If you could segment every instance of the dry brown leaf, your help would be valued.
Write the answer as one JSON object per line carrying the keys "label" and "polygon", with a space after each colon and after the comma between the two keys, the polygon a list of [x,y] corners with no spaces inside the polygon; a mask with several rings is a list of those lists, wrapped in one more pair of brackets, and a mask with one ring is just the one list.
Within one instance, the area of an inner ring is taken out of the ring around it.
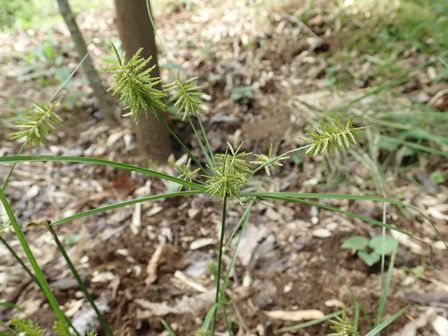
{"label": "dry brown leaf", "polygon": [[315,310],[311,309],[311,310],[286,311],[281,310],[271,311],[264,311],[265,314],[272,319],[287,321],[293,321],[295,322],[307,320],[319,319],[324,317],[324,313],[319,310]]}
{"label": "dry brown leaf", "polygon": [[209,291],[193,296],[185,296],[178,300],[176,304],[171,305],[166,302],[152,302],[141,299],[136,299],[135,302],[144,310],[138,310],[138,319],[144,319],[156,316],[164,316],[168,314],[186,314],[190,313],[194,315],[199,315],[214,303],[215,290],[210,290]]}
{"label": "dry brown leaf", "polygon": [[150,260],[146,269],[147,275],[148,275],[145,281],[146,285],[150,285],[156,281],[158,276],[157,274],[157,270],[162,254],[165,245],[163,244],[159,244],[156,249],[156,250]]}

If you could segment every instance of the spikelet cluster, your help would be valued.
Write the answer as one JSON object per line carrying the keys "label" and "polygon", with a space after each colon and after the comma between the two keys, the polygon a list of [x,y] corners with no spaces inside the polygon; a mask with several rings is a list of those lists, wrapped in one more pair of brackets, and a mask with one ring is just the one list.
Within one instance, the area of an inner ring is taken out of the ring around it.
{"label": "spikelet cluster", "polygon": [[339,120],[325,122],[314,131],[310,131],[304,140],[310,144],[310,146],[306,153],[311,156],[320,155],[324,154],[330,151],[335,151],[348,149],[351,142],[355,145],[356,141],[354,135],[354,131],[363,129],[366,127],[359,127],[357,128],[353,127],[351,118],[349,119],[345,125]]}
{"label": "spikelet cluster", "polygon": [[263,167],[265,171],[268,176],[271,176],[271,170],[274,170],[275,168],[283,166],[284,165],[280,162],[287,159],[289,158],[289,157],[285,155],[275,156],[273,154],[273,146],[271,143],[269,150],[267,154],[255,154],[256,158],[256,160],[250,162],[253,164],[260,165],[260,167]]}
{"label": "spikelet cluster", "polygon": [[241,188],[248,183],[248,178],[251,172],[251,168],[246,159],[249,153],[244,152],[240,152],[242,144],[235,150],[229,143],[227,150],[224,154],[216,154],[213,166],[209,167],[212,172],[211,176],[206,176],[207,180],[207,193],[212,196],[222,197],[229,196],[239,198],[241,192]]}
{"label": "spikelet cluster", "polygon": [[175,81],[165,86],[166,90],[172,91],[174,95],[171,100],[174,104],[173,106],[177,109],[182,116],[182,120],[186,120],[187,116],[194,115],[198,115],[201,107],[204,103],[203,97],[204,95],[202,91],[201,92],[201,87],[196,84],[196,77],[183,81],[178,77]]}
{"label": "spikelet cluster", "polygon": [[145,59],[142,55],[143,49],[139,49],[128,61],[124,53],[122,58],[116,48],[113,44],[112,46],[118,62],[105,68],[105,70],[112,73],[114,82],[109,89],[114,95],[118,95],[120,100],[129,111],[125,116],[131,115],[135,121],[139,120],[143,111],[147,117],[148,113],[153,113],[164,110],[166,107],[162,99],[167,95],[157,88],[160,83],[160,77],[151,77],[151,72],[155,69],[156,65],[150,66],[151,57]]}
{"label": "spikelet cluster", "polygon": [[14,331],[15,336],[16,335],[37,336],[44,336],[45,334],[45,330],[41,328],[38,324],[33,323],[31,320],[27,319],[12,319],[10,323]]}
{"label": "spikelet cluster", "polygon": [[353,322],[348,319],[345,310],[342,315],[343,316],[338,316],[331,320],[330,319],[331,324],[330,328],[333,332],[327,335],[328,336],[354,336],[358,335],[356,328],[353,326]]}
{"label": "spikelet cluster", "polygon": [[38,146],[45,144],[48,135],[53,130],[55,125],[61,123],[62,119],[54,112],[55,104],[45,103],[35,103],[33,109],[26,113],[21,120],[17,121],[15,125],[19,130],[13,133],[10,137],[14,140],[24,139],[27,144]]}
{"label": "spikelet cluster", "polygon": [[201,168],[192,169],[191,166],[191,158],[189,158],[186,163],[179,168],[180,175],[178,177],[189,182],[192,182],[197,173],[199,172]]}
{"label": "spikelet cluster", "polygon": [[[10,328],[13,333],[12,334],[6,333],[8,334],[3,334],[0,332],[1,335],[10,336],[24,335],[29,336],[44,336],[48,333],[36,323],[28,319],[12,319],[9,324],[10,324]],[[73,336],[69,330],[68,326],[65,322],[57,321],[54,326],[54,331],[57,336]],[[87,332],[87,336],[94,336],[98,335],[94,332],[90,331]]]}

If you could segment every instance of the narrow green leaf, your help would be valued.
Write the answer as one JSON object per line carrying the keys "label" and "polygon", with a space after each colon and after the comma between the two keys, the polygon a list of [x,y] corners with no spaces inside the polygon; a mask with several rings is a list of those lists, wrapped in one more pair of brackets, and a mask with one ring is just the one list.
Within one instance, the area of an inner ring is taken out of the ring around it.
{"label": "narrow green leaf", "polygon": [[396,249],[395,249],[392,254],[391,256],[389,265],[386,277],[384,283],[382,283],[381,297],[380,298],[379,305],[375,320],[375,326],[379,325],[383,315],[387,301],[388,296],[392,281],[394,265],[396,254]]}
{"label": "narrow green leaf", "polygon": [[403,308],[391,316],[366,334],[365,336],[378,336],[380,331],[381,331],[391,324],[392,323],[402,315],[409,307],[408,306]]}
{"label": "narrow green leaf", "polygon": [[87,163],[101,165],[128,171],[133,171],[145,175],[173,182],[199,190],[205,190],[205,187],[199,184],[183,180],[167,174],[130,164],[120,162],[87,157],[67,156],[52,156],[41,155],[37,156],[12,156],[0,157],[0,164],[22,162],[45,162],[50,161],[59,162],[82,163]]}
{"label": "narrow green leaf", "polygon": [[326,321],[343,314],[342,310],[340,311],[325,315],[325,316],[319,319],[317,319],[294,325],[289,326],[279,329],[279,332],[292,332],[297,330],[306,328]]}
{"label": "narrow green leaf", "polygon": [[67,217],[57,220],[52,223],[54,226],[63,224],[78,219],[103,213],[112,210],[127,206],[145,202],[158,200],[175,197],[183,197],[188,196],[195,195],[200,193],[200,191],[180,191],[178,192],[147,196],[135,199],[124,201],[105,206],[92,209]]}
{"label": "narrow green leaf", "polygon": [[161,323],[164,328],[167,332],[169,336],[176,336],[175,332],[174,331],[168,322],[163,319],[161,319]]}
{"label": "narrow green leaf", "polygon": [[62,311],[56,298],[51,290],[47,281],[43,273],[34,256],[18,221],[2,189],[0,189],[0,200],[5,210],[25,254],[32,267],[36,277],[37,278],[48,301],[58,320],[64,323],[66,322],[66,318]]}

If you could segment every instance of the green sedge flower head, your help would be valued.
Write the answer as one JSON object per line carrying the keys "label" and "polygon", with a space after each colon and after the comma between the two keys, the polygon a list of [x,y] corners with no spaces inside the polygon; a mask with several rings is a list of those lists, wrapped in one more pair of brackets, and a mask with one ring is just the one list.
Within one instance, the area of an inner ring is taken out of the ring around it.
{"label": "green sedge flower head", "polygon": [[55,321],[54,329],[57,336],[71,336],[68,325],[65,322],[61,321],[57,321],[56,323]]}
{"label": "green sedge flower head", "polygon": [[184,120],[191,115],[198,116],[200,108],[204,105],[203,94],[200,87],[195,83],[197,78],[193,78],[183,81],[178,77],[175,81],[165,86],[166,89],[175,93],[171,100],[175,103],[173,105],[182,115],[182,120]]}
{"label": "green sedge flower head", "polygon": [[273,171],[276,167],[280,167],[284,165],[280,162],[287,159],[289,158],[289,157],[285,155],[275,156],[273,154],[273,146],[271,143],[269,150],[267,154],[255,154],[256,158],[256,160],[250,162],[251,164],[255,164],[261,166],[259,167],[263,167],[265,171],[268,176],[271,176],[271,168]]}
{"label": "green sedge flower head", "polygon": [[24,139],[26,144],[30,144],[38,146],[45,144],[47,137],[54,128],[55,124],[60,124],[62,120],[54,111],[55,107],[57,103],[53,104],[47,103],[35,103],[32,110],[31,110],[24,115],[22,119],[16,122],[15,125],[19,130],[13,133],[10,137],[14,140]]}
{"label": "green sedge flower head", "polygon": [[327,335],[330,336],[348,336],[357,335],[357,331],[352,322],[347,318],[345,310],[344,311],[342,315],[343,316],[338,316],[331,320],[330,319],[331,324],[330,328],[333,333]]}
{"label": "green sedge flower head", "polygon": [[251,168],[246,159],[249,153],[244,152],[240,152],[242,144],[235,150],[229,143],[225,154],[216,154],[213,166],[209,166],[212,173],[210,176],[206,176],[208,185],[207,192],[212,196],[217,196],[222,198],[228,196],[239,198],[241,193],[240,189],[248,183],[248,178],[251,173]]}
{"label": "green sedge flower head", "polygon": [[160,77],[151,77],[151,73],[157,65],[149,66],[152,57],[146,58],[141,56],[143,49],[139,49],[129,60],[126,60],[125,53],[122,58],[116,48],[112,43],[113,49],[117,59],[117,63],[105,68],[105,70],[113,74],[114,84],[108,89],[115,95],[119,95],[119,99],[130,112],[123,116],[132,115],[136,123],[140,118],[143,110],[146,117],[148,112],[153,113],[166,109],[166,106],[161,100],[167,95],[156,87],[160,84]]}
{"label": "green sedge flower head", "polygon": [[11,232],[11,226],[9,222],[8,221],[4,221],[0,219],[0,236],[4,234],[5,233]]}
{"label": "green sedge flower head", "polygon": [[311,144],[306,153],[311,156],[324,154],[329,151],[335,151],[348,149],[351,142],[355,145],[356,141],[354,135],[354,131],[364,129],[365,127],[354,128],[352,124],[352,119],[349,119],[345,125],[340,120],[325,122],[314,131],[308,132],[308,136],[303,139]]}
{"label": "green sedge flower head", "polygon": [[187,162],[183,165],[180,167],[179,172],[180,170],[180,174],[178,177],[185,180],[189,182],[192,182],[194,178],[200,170],[201,168],[192,169],[191,166],[191,158],[189,158]]}
{"label": "green sedge flower head", "polygon": [[196,332],[196,336],[212,336],[212,335],[211,331],[206,330],[201,328],[202,329],[200,329]]}
{"label": "green sedge flower head", "polygon": [[39,325],[32,322],[31,320],[27,319],[12,319],[11,321],[11,325],[14,331],[15,336],[16,335],[38,336],[44,336],[46,331],[42,329]]}

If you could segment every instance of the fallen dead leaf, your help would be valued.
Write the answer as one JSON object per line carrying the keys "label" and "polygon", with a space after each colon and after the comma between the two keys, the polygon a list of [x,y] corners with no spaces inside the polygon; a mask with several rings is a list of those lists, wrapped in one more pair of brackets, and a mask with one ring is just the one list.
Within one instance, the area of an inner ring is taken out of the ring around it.
{"label": "fallen dead leaf", "polygon": [[190,246],[190,250],[196,250],[209,245],[213,245],[215,242],[216,241],[212,238],[199,238],[191,243]]}
{"label": "fallen dead leaf", "polygon": [[146,269],[147,275],[148,275],[145,281],[146,285],[150,285],[156,281],[158,276],[157,274],[157,270],[162,254],[165,245],[163,244],[159,244],[156,249],[156,250],[150,260]]}
{"label": "fallen dead leaf", "polygon": [[307,320],[319,319],[324,317],[324,313],[319,310],[315,310],[311,309],[311,310],[288,311],[279,310],[273,311],[264,311],[265,314],[272,319],[287,321],[293,321],[295,322]]}
{"label": "fallen dead leaf", "polygon": [[193,296],[184,296],[173,305],[169,305],[167,302],[152,302],[141,299],[135,299],[135,302],[144,310],[137,310],[137,318],[141,320],[155,316],[164,316],[168,314],[185,314],[190,313],[194,315],[199,315],[214,303],[215,290],[210,290],[209,291]]}

